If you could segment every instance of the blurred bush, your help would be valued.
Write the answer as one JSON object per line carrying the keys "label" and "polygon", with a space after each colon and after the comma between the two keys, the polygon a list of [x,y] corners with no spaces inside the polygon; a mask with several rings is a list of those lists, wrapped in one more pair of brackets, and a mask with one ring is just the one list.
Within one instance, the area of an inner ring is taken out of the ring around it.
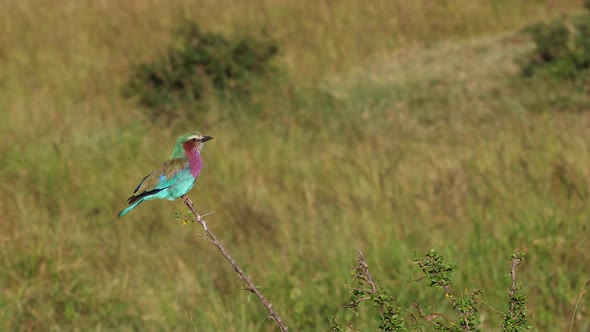
{"label": "blurred bush", "polygon": [[538,73],[546,73],[554,77],[584,82],[590,82],[589,78],[590,66],[590,0],[585,0],[585,6],[588,12],[579,16],[567,18],[562,18],[553,22],[536,24],[525,28],[524,32],[531,36],[536,46],[533,52],[522,64],[522,68],[524,76],[532,76]]}
{"label": "blurred bush", "polygon": [[173,117],[189,107],[192,109],[210,98],[238,99],[249,98],[253,92],[278,73],[271,61],[278,53],[278,47],[273,40],[260,40],[249,37],[228,38],[220,34],[202,31],[196,23],[190,22],[184,24],[176,33],[176,43],[172,45],[154,61],[137,65],[122,93],[127,97],[136,97],[141,105],[147,108],[153,117]]}

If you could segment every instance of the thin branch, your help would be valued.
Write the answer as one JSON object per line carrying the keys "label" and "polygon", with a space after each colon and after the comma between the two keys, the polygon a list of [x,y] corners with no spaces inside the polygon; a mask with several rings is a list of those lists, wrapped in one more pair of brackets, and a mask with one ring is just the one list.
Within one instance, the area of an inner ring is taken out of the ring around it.
{"label": "thin branch", "polygon": [[571,320],[570,327],[569,331],[571,332],[573,329],[576,313],[577,315],[578,306],[583,296],[586,292],[586,288],[589,284],[590,286],[590,280],[588,280],[583,287],[579,295],[575,305]]}
{"label": "thin branch", "polygon": [[522,329],[528,329],[527,320],[528,317],[525,304],[526,302],[526,294],[523,294],[517,283],[517,266],[522,263],[524,258],[524,254],[521,250],[516,250],[511,257],[512,261],[510,272],[512,283],[511,287],[508,291],[509,299],[509,309],[504,319],[503,329],[509,331],[519,331]]}
{"label": "thin branch", "polygon": [[230,263],[238,275],[248,286],[248,290],[256,295],[262,304],[268,311],[270,315],[279,327],[281,331],[285,332],[289,329],[285,326],[277,312],[273,309],[272,304],[268,301],[265,298],[248,276],[244,272],[213,233],[207,226],[206,222],[201,215],[196,212],[193,206],[193,203],[188,196],[184,195],[182,197],[185,204],[196,217],[196,219],[201,225],[205,231],[209,239],[220,251],[223,255]]}
{"label": "thin branch", "polygon": [[503,317],[505,317],[505,313],[497,309],[488,303],[486,302],[481,303],[486,306],[488,308],[493,311],[497,314]]}
{"label": "thin branch", "polygon": [[459,317],[465,321],[465,331],[471,331],[470,326],[469,328],[468,318],[464,312],[460,308],[456,298],[454,296],[451,289],[449,284],[448,284],[441,285],[445,291],[446,296],[450,301],[455,311],[459,316]]}
{"label": "thin branch", "polygon": [[418,314],[419,317],[436,326],[440,326],[440,322],[437,322],[437,318],[441,317],[444,318],[447,322],[451,322],[451,320],[443,314],[441,313],[436,313],[436,312],[426,315],[421,307],[418,303],[414,303],[413,305],[416,310],[417,310]]}
{"label": "thin branch", "polygon": [[363,302],[371,299],[371,297],[366,296],[364,297],[359,298],[356,300],[352,301],[344,306],[344,308],[354,308],[358,305]]}
{"label": "thin branch", "polygon": [[[517,286],[517,282],[516,269],[518,265],[522,262],[522,259],[516,256],[514,256],[512,260],[511,269],[512,284],[511,289],[509,292],[509,295],[512,299],[516,295],[518,291]],[[510,314],[513,318],[515,315],[514,308],[516,304],[514,301],[511,301],[510,306]]]}
{"label": "thin branch", "polygon": [[[379,294],[379,291],[362,252],[359,250],[357,250],[358,260],[357,258],[358,265],[356,269],[356,277],[368,283],[371,288],[371,292],[370,293],[376,296]],[[385,314],[382,306],[378,309],[383,317]],[[362,298],[357,300],[357,303],[352,303],[351,305],[357,304],[365,300]],[[366,298],[369,299],[371,298]]]}
{"label": "thin branch", "polygon": [[378,293],[378,291],[372,275],[369,270],[368,266],[361,251],[357,250],[359,268],[360,266],[362,269],[362,274],[367,278],[363,278],[371,287],[373,295]]}

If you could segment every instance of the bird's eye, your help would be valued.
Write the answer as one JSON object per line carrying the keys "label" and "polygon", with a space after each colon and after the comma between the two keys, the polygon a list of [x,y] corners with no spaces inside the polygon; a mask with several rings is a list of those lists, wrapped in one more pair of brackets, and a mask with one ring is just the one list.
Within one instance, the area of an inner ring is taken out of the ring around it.
{"label": "bird's eye", "polygon": [[197,140],[196,138],[193,138],[189,141],[194,142],[198,141]]}

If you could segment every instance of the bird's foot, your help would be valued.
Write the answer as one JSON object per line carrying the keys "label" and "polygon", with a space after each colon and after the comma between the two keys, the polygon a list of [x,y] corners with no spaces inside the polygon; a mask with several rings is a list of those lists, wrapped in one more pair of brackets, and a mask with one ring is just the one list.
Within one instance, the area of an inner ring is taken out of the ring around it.
{"label": "bird's foot", "polygon": [[187,205],[188,205],[192,206],[192,202],[187,195],[184,195],[180,197],[182,198],[184,203]]}

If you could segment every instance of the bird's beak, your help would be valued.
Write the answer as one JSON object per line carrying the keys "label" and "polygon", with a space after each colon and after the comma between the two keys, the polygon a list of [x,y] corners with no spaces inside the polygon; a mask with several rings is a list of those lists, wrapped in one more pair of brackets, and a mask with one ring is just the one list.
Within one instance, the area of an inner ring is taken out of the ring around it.
{"label": "bird's beak", "polygon": [[213,139],[213,137],[209,136],[203,136],[200,141],[202,143],[204,143],[205,142]]}

